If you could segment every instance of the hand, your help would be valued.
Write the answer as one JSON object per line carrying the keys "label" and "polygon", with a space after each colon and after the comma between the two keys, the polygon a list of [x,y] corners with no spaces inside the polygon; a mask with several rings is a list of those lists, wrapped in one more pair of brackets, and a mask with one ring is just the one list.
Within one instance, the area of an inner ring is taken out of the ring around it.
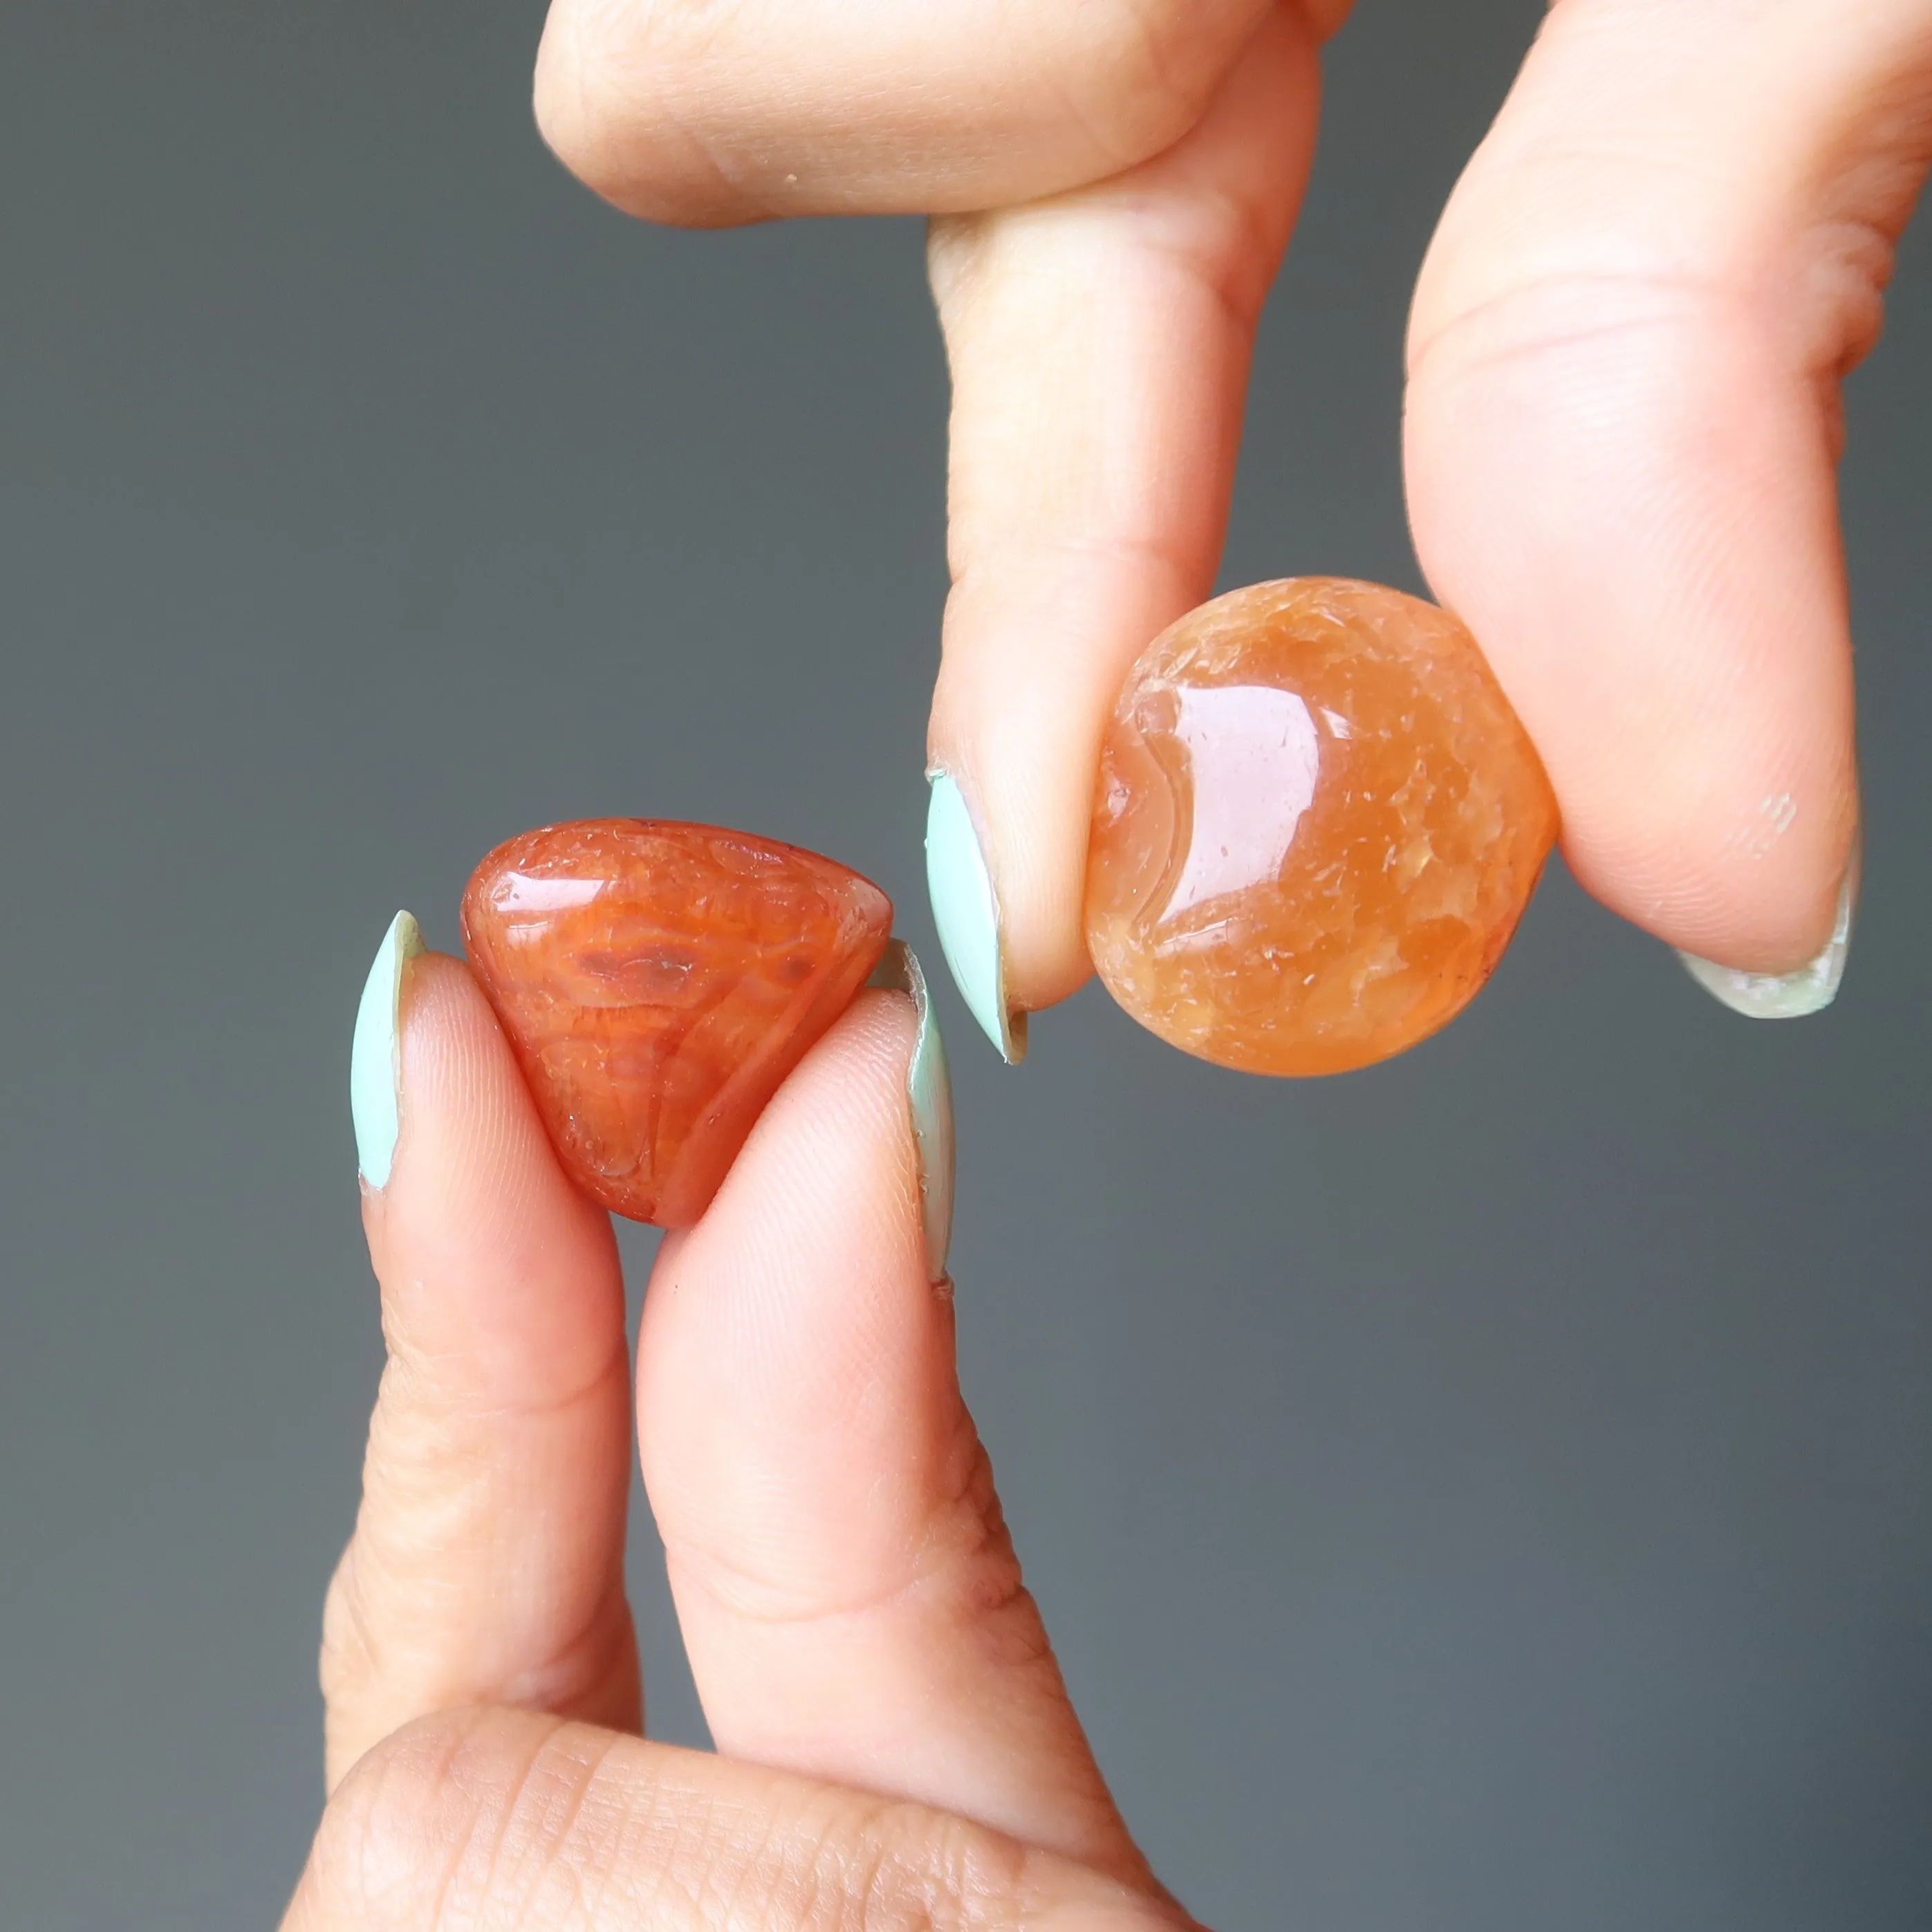
{"label": "hand", "polygon": [[[1674,945],[1730,968],[1783,975],[1820,953],[1854,859],[1858,821],[1849,625],[1834,493],[1840,380],[1874,340],[1892,249],[1932,153],[1932,5],[1926,0],[1556,0],[1511,98],[1455,190],[1422,272],[1411,326],[1406,462],[1415,542],[1434,589],[1472,625],[1542,753],[1562,806],[1570,866],[1604,902]],[[1085,844],[1100,731],[1130,662],[1156,631],[1209,593],[1221,545],[1254,326],[1296,214],[1314,139],[1318,43],[1341,23],[1348,0],[956,0],[936,8],[892,0],[554,0],[537,70],[539,122],[566,163],[619,205],[650,218],[702,226],[824,212],[932,212],[932,272],[953,373],[950,598],[928,752],[963,793],[998,908],[976,935],[942,908],[941,926],[982,1024],[1065,998],[1088,974],[1080,921]]]}
{"label": "hand", "polygon": [[622,1559],[632,1439],[623,1295],[609,1220],[561,1174],[494,1017],[460,962],[425,954],[407,967],[400,1006],[400,1142],[364,1210],[390,1353],[370,1432],[361,1514],[328,1598],[322,1658],[331,1799],[284,1932],[408,1932],[501,1924],[534,1932],[980,1926],[1147,1932],[1190,1923],[1150,1877],[1097,1772],[1018,1568],[956,1372],[950,1290],[930,1284],[907,1086],[914,1009],[898,994],[863,994],[772,1101],[701,1225],[664,1240],[645,1304],[638,1365],[638,1444],[680,1621],[718,1757],[646,1743]]}

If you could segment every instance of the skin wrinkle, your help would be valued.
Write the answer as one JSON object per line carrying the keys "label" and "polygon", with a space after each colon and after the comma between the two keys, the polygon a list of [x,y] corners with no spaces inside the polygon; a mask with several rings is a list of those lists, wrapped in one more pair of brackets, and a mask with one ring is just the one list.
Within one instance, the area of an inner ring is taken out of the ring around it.
{"label": "skin wrinkle", "polygon": [[[1428,381],[1444,381],[1438,365],[1446,351],[1473,334],[1480,346],[1450,366],[1454,375],[1465,378],[1517,358],[1528,359],[1606,340],[1617,340],[1652,329],[1682,331],[1724,293],[1718,286],[1674,276],[1607,274],[1582,277],[1564,272],[1532,278],[1447,318],[1412,341],[1408,378],[1412,392]],[[1592,319],[1556,326],[1537,321],[1514,332],[1499,325],[1541,304],[1586,314]],[[1622,290],[1642,299],[1633,302],[1629,314],[1604,318],[1604,290]],[[1732,298],[1744,317],[1751,314],[1748,304]],[[1485,334],[1507,338],[1494,344],[1484,342]]]}
{"label": "skin wrinkle", "polygon": [[[402,1833],[410,1835],[415,1814],[427,1809],[457,1846],[424,1926],[479,1924],[471,1906],[550,1905],[545,1888],[560,1866],[569,1870],[566,1898],[585,1900],[611,1892],[586,1884],[585,1875],[632,1863],[659,1870],[656,1898],[670,1886],[690,1909],[676,1923],[722,1922],[832,1928],[960,1928],[1033,1924],[1048,1897],[1033,1880],[1033,1856],[1022,1847],[957,1820],[899,1802],[771,1779],[764,1803],[719,1805],[688,1786],[670,1846],[650,1844],[662,1796],[650,1780],[640,1784],[623,1759],[654,1748],[613,1738],[598,1742],[578,1727],[552,1727],[513,1759],[507,1778],[486,1763],[482,1789],[472,1772],[468,1818],[450,1819],[436,1795],[404,1794]],[[501,1744],[466,1732],[456,1756],[494,1756]],[[543,1926],[623,1923],[555,1916],[547,1909],[532,1922],[519,1912],[514,1922]],[[570,1795],[562,1808],[539,1787],[547,1771],[557,1774]],[[651,1857],[625,1860],[640,1813]]]}
{"label": "skin wrinkle", "polygon": [[[392,1552],[386,1557],[381,1538],[371,1527],[358,1529],[338,1570],[340,1611],[350,1618],[350,1647],[338,1652],[329,1646],[330,1617],[325,1612],[324,1691],[333,1706],[343,1706],[398,1675],[395,1648],[384,1642],[380,1633],[394,1624],[397,1600],[423,1594],[417,1579],[434,1576],[454,1550],[467,1546],[468,1538],[437,1533],[434,1517],[419,1509],[410,1518],[415,1534],[405,1544],[391,1538]],[[469,1494],[460,1493],[452,1498],[439,1498],[441,1516],[470,1515]],[[420,1678],[422,1670],[412,1668],[408,1675]],[[448,1594],[431,1586],[428,1594]]]}
{"label": "skin wrinkle", "polygon": [[621,1740],[615,1734],[588,1738],[588,1748],[573,1754],[568,1745],[577,1740],[576,1733],[560,1730],[544,1742],[507,1810],[509,1822],[496,1840],[477,1890],[480,1898],[494,1900],[499,1896],[494,1875],[518,1824],[530,1808],[526,1801],[539,1774],[548,1770],[554,1758],[568,1767],[560,1808],[548,1808],[528,1832],[531,1843],[516,1847],[519,1865],[535,1861],[538,1869],[536,1883],[518,1888],[524,1899],[537,1898],[554,1872],[568,1871],[574,1901],[581,1905],[586,1897],[580,1866],[567,1863],[565,1856],[592,1800],[601,1795],[600,1784],[604,1769]]}
{"label": "skin wrinkle", "polygon": [[[1738,143],[1718,151],[1697,124],[1680,122],[1687,152],[1660,162],[1658,115],[1653,104],[1640,118],[1617,96],[1630,131],[1615,142],[1599,134],[1587,142],[1550,124],[1551,100],[1516,99],[1471,167],[1456,203],[1523,202],[1524,190],[1510,184],[1510,172],[1570,163],[1590,199],[1614,210],[1618,199],[1603,189],[1606,161],[1614,181],[1655,167],[1701,178],[1688,206],[1708,206],[1708,239],[1734,258],[1731,275],[1776,315],[1789,306],[1774,299],[1778,288],[1810,279],[1804,263],[1814,252],[1827,252],[1830,230],[1844,222],[1870,230],[1877,245],[1863,272],[1869,298],[1888,274],[1890,247],[1916,194],[1927,154],[1924,75],[1932,53],[1932,36],[1921,33],[1921,45],[1904,61],[1912,80],[1902,89],[1894,65],[1880,63],[1882,80],[1844,92],[1823,124],[1813,124],[1810,142],[1779,148],[1778,174],[1748,164]],[[1768,277],[1750,268],[1740,249],[1776,255],[1786,266]],[[1822,333],[1848,342],[1869,334],[1870,324],[1832,326],[1828,321]],[[1682,10],[1670,13],[1668,44],[1684,58]],[[1816,220],[1792,222],[1790,209],[1807,200],[1821,204]],[[1598,34],[1607,37],[1618,11],[1599,0]],[[1654,248],[1654,232],[1640,227],[1625,230],[1626,242]],[[1561,44],[1550,57],[1570,65],[1580,58],[1577,46]],[[1847,367],[1844,347],[1834,346],[1820,358],[1833,367]],[[1905,94],[1888,115],[1875,97]],[[1733,78],[1726,83],[1734,99],[1752,82]],[[1588,225],[1569,224],[1564,235],[1591,236]],[[1628,56],[1610,64],[1610,72],[1627,72]],[[1738,211],[1755,208],[1755,217],[1739,223]],[[1588,31],[1580,28],[1570,38],[1583,42]],[[1532,94],[1527,77],[1518,94]],[[1756,84],[1776,86],[1774,74]],[[1808,118],[1792,116],[1802,130]]]}
{"label": "skin wrinkle", "polygon": [[341,1707],[355,1695],[354,1687],[376,1676],[378,1670],[378,1628],[368,1618],[358,1574],[360,1558],[352,1537],[333,1575],[325,1596],[322,1636],[318,1662],[318,1683],[326,1708],[326,1732],[340,1730]]}
{"label": "skin wrinkle", "polygon": [[570,1409],[591,1406],[591,1397],[601,1392],[619,1415],[628,1408],[629,1388],[628,1355],[620,1356],[598,1382],[563,1404],[522,1406],[498,1402],[468,1407],[449,1401],[440,1388],[431,1402],[416,1393],[423,1387],[408,1361],[393,1358],[386,1367],[371,1424],[371,1444],[366,1460],[370,1496],[363,1505],[367,1524],[379,1523],[385,1513],[381,1505],[392,1497],[407,1498],[418,1489],[430,1494],[446,1483],[448,1468],[463,1461],[462,1444],[498,1433],[505,1422],[538,1420],[554,1423],[568,1420]]}
{"label": "skin wrinkle", "polygon": [[[446,1790],[466,1741],[466,1728],[460,1723],[436,1730],[418,1726],[379,1744],[352,1767],[327,1808],[310,1862],[328,1873],[344,1867],[352,1872],[353,1899],[366,1906],[413,1881],[413,1870],[423,1842],[430,1837],[417,1792],[433,1798]],[[396,1787],[406,1781],[410,1804],[394,1818]],[[445,1888],[458,1852],[452,1848],[449,1865],[437,1882],[438,1892]]]}
{"label": "skin wrinkle", "polygon": [[[963,484],[953,492],[948,546],[952,590],[968,610],[983,578],[998,597],[1028,568],[1057,559],[1171,578],[1182,600],[1210,570],[1225,509],[1225,490],[1186,505],[1148,504],[1138,514],[1125,515],[1117,505],[1091,502],[1078,520],[1086,526],[1039,532],[1030,502],[1016,505],[998,490],[968,490]],[[1232,265],[1222,274],[1209,260],[1207,250],[1149,235],[1130,250],[1148,270],[1171,269],[1178,286],[1170,308],[1183,310],[1195,295],[1205,296],[1231,340],[1247,340],[1265,290],[1262,278]],[[1231,388],[1245,376],[1246,352],[1226,375]],[[1064,491],[1055,491],[1061,524],[1070,524]],[[1155,477],[1133,484],[1136,493],[1164,481]],[[956,324],[951,302],[945,302],[949,326]]]}
{"label": "skin wrinkle", "polygon": [[[434,1634],[428,1656],[411,1657],[382,1643],[380,1633],[395,1620],[395,1599],[424,1594],[422,1577],[392,1570],[373,1587],[362,1582],[367,1539],[351,1540],[326,1599],[320,1674],[324,1700],[339,1714],[373,1699],[377,1707],[400,1703],[426,1712],[490,1702],[610,1722],[614,1706],[636,1703],[635,1632],[620,1568],[611,1571],[576,1625],[563,1629],[544,1650],[513,1670],[451,1668],[449,1624]],[[488,1646],[472,1646],[474,1666],[489,1663]],[[450,1608],[460,1609],[464,1599],[460,1592]],[[419,1563],[425,1552],[418,1547],[410,1552]],[[371,1602],[384,1604],[380,1613],[371,1614]]]}
{"label": "skin wrinkle", "polygon": [[608,1907],[622,1905],[626,1898],[635,1898],[637,1888],[626,1874],[624,1855],[631,1837],[620,1790],[613,1788],[613,1780],[604,1775],[604,1765],[602,1760],[598,1766],[598,1780],[593,1790],[588,1790],[578,1818],[597,1820],[597,1828],[591,1833],[592,1843],[606,1842],[614,1846],[613,1855],[603,1858],[579,1859],[575,1876],[578,1897],[587,1924],[620,1923]]}
{"label": "skin wrinkle", "polygon": [[[976,1613],[995,1615],[1032,1601],[1021,1580],[1020,1566],[993,1490],[990,1460],[975,1436],[970,1470],[958,1490],[930,1509],[902,1563],[850,1595],[784,1602],[770,1576],[759,1575],[720,1546],[707,1547],[689,1537],[665,1540],[667,1558],[680,1577],[703,1590],[735,1618],[772,1628],[864,1622],[926,1598],[943,1610],[948,1598],[962,1598]],[[962,1428],[970,1434],[970,1419],[962,1416]],[[1042,1631],[1039,1648],[1048,1654]]]}
{"label": "skin wrinkle", "polygon": [[[892,16],[878,5],[848,23],[831,0],[821,0],[819,16],[770,6],[703,10],[701,40],[689,32],[692,10],[560,2],[553,9],[539,58],[535,105],[540,128],[561,159],[596,190],[634,212],[683,225],[721,225],[779,212],[900,212],[995,206],[1074,189],[1158,154],[1183,136],[1269,8],[1266,0],[1218,0],[1207,12],[1190,0],[1107,0],[1055,10],[1015,9],[987,0],[973,12]],[[684,179],[663,136],[668,125],[701,164],[708,189]],[[806,56],[774,81],[774,38],[796,39]],[[849,38],[855,58],[840,62]],[[750,168],[726,158],[741,150]],[[989,121],[1005,138],[986,139]]]}
{"label": "skin wrinkle", "polygon": [[[577,1633],[565,1634],[553,1648],[553,1655],[507,1678],[496,1698],[518,1708],[554,1711],[561,1714],[600,1718],[614,1687],[629,1688],[636,1675],[635,1630],[620,1568],[612,1575],[608,1586]],[[471,1689],[472,1698],[486,1694],[484,1686]]]}
{"label": "skin wrinkle", "polygon": [[[1430,358],[1444,343],[1516,310],[1570,292],[1580,308],[1598,310],[1616,290],[1684,296],[1685,314],[1730,312],[1739,331],[1772,332],[1788,344],[1793,365],[1840,381],[1875,345],[1882,322],[1882,292],[1892,272],[1895,232],[1876,221],[1849,215],[1814,224],[1782,248],[1777,261],[1754,262],[1763,248],[1741,255],[1730,268],[1712,268],[1707,253],[1699,251],[1697,263],[1587,269],[1573,266],[1532,270],[1504,286],[1437,314],[1419,301],[1410,335],[1408,362],[1411,382],[1424,375]],[[1625,318],[1578,326],[1569,339],[1616,332]]]}
{"label": "skin wrinkle", "polygon": [[826,1594],[823,1581],[814,1580],[808,1597],[800,1597],[801,1586],[782,1586],[776,1576],[752,1566],[747,1553],[728,1551],[726,1535],[742,1542],[736,1525],[710,1539],[671,1522],[664,1531],[667,1557],[736,1618],[776,1628],[878,1616],[923,1589],[945,1586],[978,1562],[1012,1566],[1017,1589],[1017,1564],[1000,1522],[987,1521],[977,1480],[977,1463],[984,1454],[962,1409],[955,1426],[956,1435],[972,1442],[973,1468],[956,1487],[950,1483],[938,1498],[917,1501],[918,1520],[903,1526],[911,1535],[883,1574],[874,1575],[850,1594]]}
{"label": "skin wrinkle", "polygon": [[[472,1808],[470,1826],[439,1888],[428,1922],[438,1929],[451,1923],[450,1900],[481,1846],[486,1880],[500,1866],[508,1842],[518,1827],[525,1796],[557,1732],[537,1732],[504,1788],[500,1792],[485,1786],[485,1802]],[[491,1888],[486,1882],[481,1894],[487,1900]]]}
{"label": "skin wrinkle", "polygon": [[1140,218],[1142,230],[1138,244],[1149,256],[1178,271],[1182,286],[1209,295],[1231,333],[1238,339],[1252,337],[1287,241],[1276,210],[1253,196],[1232,192],[1211,183],[1191,187],[1186,220],[1173,220],[1174,208],[1161,206],[1159,197],[1108,197],[1108,209]]}
{"label": "skin wrinkle", "polygon": [[452,1421],[485,1425],[506,1421],[544,1422],[562,1420],[574,1409],[590,1406],[598,1395],[608,1396],[614,1385],[628,1400],[630,1378],[629,1350],[621,1337],[605,1360],[580,1382],[517,1398],[506,1394],[462,1387],[465,1358],[454,1348],[431,1353],[418,1351],[404,1341],[394,1347],[384,1372],[386,1381],[392,1372],[408,1383],[411,1393],[397,1399],[418,1408],[437,1408]]}

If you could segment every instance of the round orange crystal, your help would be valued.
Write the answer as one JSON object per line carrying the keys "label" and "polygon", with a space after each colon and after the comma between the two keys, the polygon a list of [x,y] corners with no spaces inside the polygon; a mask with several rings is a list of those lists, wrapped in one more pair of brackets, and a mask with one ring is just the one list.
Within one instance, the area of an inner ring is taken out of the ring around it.
{"label": "round orange crystal", "polygon": [[626,1216],[675,1228],[699,1217],[777,1086],[848,1005],[879,961],[890,937],[893,908],[882,890],[843,865],[778,842],[712,826],[658,820],[598,820],[548,826],[509,840],[484,857],[466,886],[461,912],[465,949],[519,1060],[551,1142],[572,1176],[603,1204]]}
{"label": "round orange crystal", "polygon": [[1445,1024],[1480,991],[1508,944],[1558,830],[1557,806],[1535,752],[1468,632],[1441,608],[1383,586],[1342,579],[1307,578],[1262,584],[1214,599],[1180,620],[1150,645],[1132,670],[1104,739],[1089,857],[1085,920],[1092,959],[1114,998],[1140,1023],[1185,1052],[1240,1070],[1281,1075],[1326,1074],[1367,1065],[1401,1052]]}

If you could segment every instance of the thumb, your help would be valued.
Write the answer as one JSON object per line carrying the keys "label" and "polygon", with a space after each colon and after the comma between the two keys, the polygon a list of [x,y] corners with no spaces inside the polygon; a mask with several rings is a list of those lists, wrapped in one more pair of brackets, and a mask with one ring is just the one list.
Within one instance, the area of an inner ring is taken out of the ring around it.
{"label": "thumb", "polygon": [[1747,1011],[1811,1011],[1835,989],[1858,823],[1850,628],[1833,476],[1840,434],[1838,383],[1875,340],[1894,242],[1924,178],[1932,130],[1932,10],[1920,0],[1564,0],[1553,9],[1515,90],[1449,204],[1421,276],[1412,326],[1406,460],[1416,542],[1434,586],[1472,625],[1542,753],[1562,805],[1571,868],[1607,904],[1704,962],[1706,983]]}

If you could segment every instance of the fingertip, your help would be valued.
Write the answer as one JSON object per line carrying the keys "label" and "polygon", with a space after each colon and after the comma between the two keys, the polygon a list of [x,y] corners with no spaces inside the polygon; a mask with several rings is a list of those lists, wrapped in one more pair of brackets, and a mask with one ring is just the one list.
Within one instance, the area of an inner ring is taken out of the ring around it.
{"label": "fingertip", "polygon": [[411,964],[424,950],[420,929],[412,914],[398,910],[383,934],[364,984],[353,1025],[350,1074],[350,1096],[358,1170],[366,1190],[378,1193],[388,1184],[400,1131],[401,1016],[405,987]]}
{"label": "fingertip", "polygon": [[1850,948],[1861,882],[1861,853],[1856,841],[1835,897],[1832,932],[1818,952],[1802,965],[1784,973],[1758,973],[1726,966],[1680,949],[1678,957],[1694,980],[1724,1006],[1746,1018],[1784,1020],[1810,1017],[1832,1004],[1838,997]]}
{"label": "fingertip", "polygon": [[692,229],[722,228],[758,221],[780,210],[761,206],[732,179],[712,149],[686,132],[679,113],[665,110],[666,100],[690,107],[694,90],[702,93],[704,60],[676,46],[676,35],[650,31],[636,10],[578,0],[553,0],[539,41],[532,81],[532,109],[538,134],[562,167],[600,198],[635,218]]}
{"label": "fingertip", "polygon": [[413,962],[405,992],[401,1034],[402,1088],[406,1099],[408,1151],[419,1166],[478,1166],[500,1172],[526,1160],[542,1132],[500,1024],[466,961],[446,954],[424,951]]}
{"label": "fingertip", "polygon": [[[547,1370],[567,1382],[574,1354],[608,1355],[610,1308],[621,1309],[621,1292],[609,1217],[567,1178],[553,1151],[501,1027],[466,961],[425,951],[411,962],[404,990],[399,1060],[401,1129],[389,1185],[365,1196],[365,1222],[391,1323],[412,1346],[433,1351],[447,1346],[474,1357],[481,1372],[501,1372],[520,1388],[542,1381]],[[553,1299],[526,1292],[533,1284],[548,1285]]]}
{"label": "fingertip", "polygon": [[914,1002],[902,993],[863,991],[788,1078],[764,1112],[700,1225],[711,1243],[750,1243],[775,1256],[788,1251],[898,1262],[919,1222],[918,1165],[908,1102],[908,1074],[919,1029]]}

